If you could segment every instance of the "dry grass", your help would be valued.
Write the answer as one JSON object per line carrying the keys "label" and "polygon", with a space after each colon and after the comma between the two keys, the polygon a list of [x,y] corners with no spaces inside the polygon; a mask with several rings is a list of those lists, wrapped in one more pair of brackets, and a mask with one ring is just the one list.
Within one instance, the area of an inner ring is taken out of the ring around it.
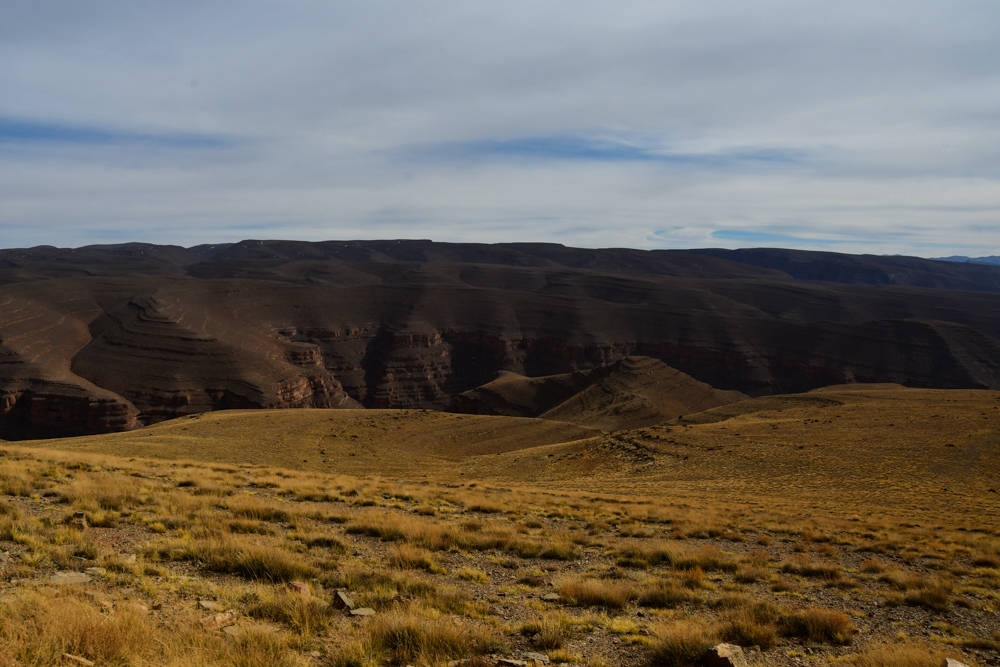
{"label": "dry grass", "polygon": [[634,583],[609,580],[602,580],[587,578],[576,578],[567,581],[558,586],[559,594],[568,600],[570,604],[579,606],[603,608],[609,610],[620,610],[638,596]]}
{"label": "dry grass", "polygon": [[[405,418],[429,426],[415,464],[387,444],[399,431],[391,413],[336,415],[310,410],[302,418],[315,425],[275,439],[274,459],[300,465],[301,442],[316,443],[363,475],[328,474],[255,465],[221,465],[0,447],[0,550],[11,554],[0,572],[9,602],[0,612],[0,664],[53,664],[58,651],[76,652],[101,664],[307,665],[317,650],[328,665],[435,664],[497,652],[514,657],[535,649],[591,666],[680,665],[721,639],[766,647],[760,664],[784,664],[788,654],[813,654],[810,662],[918,667],[941,654],[895,637],[899,628],[926,627],[930,646],[964,648],[968,664],[987,664],[998,656],[994,614],[1000,610],[1000,534],[988,520],[1000,505],[976,484],[996,484],[1000,463],[985,427],[982,395],[959,391],[949,427],[938,430],[907,395],[877,404],[880,420],[912,415],[928,429],[924,443],[943,436],[960,446],[925,451],[865,422],[870,406],[837,394],[841,406],[809,407],[812,398],[716,421],[651,427],[627,435],[652,453],[653,462],[630,464],[629,454],[603,441],[535,448],[508,438],[503,451],[464,444],[479,453],[461,461],[442,455],[446,422],[464,433],[482,432],[486,421],[413,413]],[[939,488],[949,482],[926,474],[962,447],[973,448],[982,463],[962,491],[978,503],[976,512],[966,511],[962,498]],[[202,629],[197,599],[213,600],[238,614],[239,638]],[[252,429],[237,428],[239,414],[205,416],[219,440],[247,442],[246,451],[265,456]],[[57,571],[81,571],[90,567],[104,568],[79,589],[37,586]],[[337,589],[378,612],[374,618],[353,619],[328,607]],[[195,419],[164,426],[163,434],[208,444],[207,455],[217,455]],[[148,452],[158,430],[79,442],[125,442],[135,453]],[[864,466],[849,458],[857,442],[885,436],[886,448],[868,447]],[[85,511],[91,527],[80,531],[71,522],[75,511]],[[844,487],[869,489],[865,502],[840,492]],[[310,597],[288,590],[285,581],[305,581]],[[257,426],[276,417],[254,413]]]}
{"label": "dry grass", "polygon": [[857,667],[941,667],[945,661],[945,653],[939,649],[926,646],[917,646],[895,643],[893,644],[881,644],[866,648],[858,655],[852,658],[851,663]]}
{"label": "dry grass", "polygon": [[708,649],[718,641],[713,632],[701,624],[689,621],[680,621],[657,628],[650,656],[650,664],[654,667],[688,667],[695,664]]}

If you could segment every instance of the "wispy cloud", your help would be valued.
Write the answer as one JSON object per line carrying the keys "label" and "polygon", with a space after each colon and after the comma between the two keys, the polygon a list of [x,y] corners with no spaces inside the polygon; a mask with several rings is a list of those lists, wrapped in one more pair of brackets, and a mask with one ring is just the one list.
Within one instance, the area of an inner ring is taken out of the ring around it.
{"label": "wispy cloud", "polygon": [[621,141],[591,138],[583,136],[542,136],[502,140],[483,140],[449,144],[417,149],[413,152],[416,156],[442,159],[555,161],[660,163],[717,168],[744,166],[755,163],[777,165],[803,165],[809,160],[803,150],[778,148],[736,148],[715,152],[685,152]]}
{"label": "wispy cloud", "polygon": [[187,244],[231,240],[242,234],[269,238],[419,237],[458,241],[546,241],[587,246],[678,247],[782,245],[855,252],[990,255],[1000,254],[1000,6],[996,0],[843,0],[838,3],[623,0],[614,4],[575,0],[509,0],[503,3],[327,2],[297,1],[294,12],[278,0],[146,3],[54,1],[0,3],[0,245],[99,243],[104,238]]}
{"label": "wispy cloud", "polygon": [[[711,238],[727,241],[733,241],[743,244],[755,244],[785,246],[819,245],[856,244],[859,239],[834,239],[812,238],[785,234],[740,230],[718,230],[711,233]],[[874,238],[870,242],[879,243]]]}
{"label": "wispy cloud", "polygon": [[135,146],[182,149],[210,149],[231,147],[238,143],[234,137],[208,134],[173,132],[142,132],[105,127],[18,119],[0,116],[0,144],[40,145]]}

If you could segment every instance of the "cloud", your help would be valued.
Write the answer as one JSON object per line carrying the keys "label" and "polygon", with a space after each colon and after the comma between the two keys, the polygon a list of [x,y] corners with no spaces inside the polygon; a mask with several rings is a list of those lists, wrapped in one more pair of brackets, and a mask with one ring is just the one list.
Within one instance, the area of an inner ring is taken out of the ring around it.
{"label": "cloud", "polygon": [[214,135],[170,132],[166,133],[146,133],[117,128],[107,128],[95,126],[73,125],[41,121],[29,121],[0,117],[0,144],[17,144],[119,146],[142,146],[185,149],[225,148],[233,145],[237,142],[232,138],[221,135]]}
{"label": "cloud", "polygon": [[317,238],[397,236],[479,241],[542,240],[571,244],[652,247],[760,243],[804,244],[839,238],[838,249],[925,253],[925,244],[954,243],[1000,254],[1000,4],[987,0],[804,3],[787,0],[691,2],[559,0],[503,3],[264,1],[133,3],[55,1],[42,4],[16,1],[0,5],[0,245],[75,244],[122,237],[179,243],[231,240],[250,224],[255,236]]}
{"label": "cloud", "polygon": [[772,148],[747,149],[739,148],[713,153],[678,152],[621,141],[568,136],[532,137],[504,140],[485,140],[444,145],[415,151],[415,157],[464,160],[480,160],[513,159],[544,161],[552,160],[594,162],[638,162],[721,168],[744,166],[750,163],[780,165],[804,164],[807,158],[801,151]]}

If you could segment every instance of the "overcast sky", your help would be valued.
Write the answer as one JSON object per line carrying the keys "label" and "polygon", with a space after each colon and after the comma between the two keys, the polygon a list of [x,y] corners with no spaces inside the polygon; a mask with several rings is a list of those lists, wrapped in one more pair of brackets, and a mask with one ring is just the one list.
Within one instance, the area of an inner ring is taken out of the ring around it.
{"label": "overcast sky", "polygon": [[255,238],[305,239],[427,238],[445,241],[546,241],[586,247],[688,248],[770,246],[924,256],[1000,254],[1000,3],[995,0],[829,0],[479,1],[385,0],[342,2],[6,0],[0,4],[0,247],[65,246],[136,241],[189,245]]}

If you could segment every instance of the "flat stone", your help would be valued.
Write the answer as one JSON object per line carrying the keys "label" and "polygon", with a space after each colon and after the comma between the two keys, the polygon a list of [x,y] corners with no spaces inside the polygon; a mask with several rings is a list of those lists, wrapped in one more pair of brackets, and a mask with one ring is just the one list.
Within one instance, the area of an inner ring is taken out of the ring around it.
{"label": "flat stone", "polygon": [[703,664],[707,667],[749,667],[741,647],[730,644],[719,644],[707,651],[703,659]]}
{"label": "flat stone", "polygon": [[544,601],[548,601],[552,602],[557,601],[561,599],[560,595],[556,593],[547,593],[540,596],[540,599]]}
{"label": "flat stone", "polygon": [[107,570],[101,567],[90,567],[85,569],[85,573],[89,575],[96,576],[100,576],[106,574]]}
{"label": "flat stone", "polygon": [[352,609],[349,615],[359,617],[374,616],[376,613],[374,609],[366,607],[362,607],[364,608]]}
{"label": "flat stone", "polygon": [[524,659],[530,662],[534,662],[545,665],[545,664],[549,664],[550,660],[548,656],[544,654],[536,652],[528,652],[524,655]]}
{"label": "flat stone", "polygon": [[237,613],[233,610],[212,616],[201,621],[203,627],[207,630],[215,630],[233,625],[237,622]]}
{"label": "flat stone", "polygon": [[946,667],[968,667],[966,664],[950,658],[946,660]]}
{"label": "flat stone", "polygon": [[198,600],[198,606],[202,609],[210,611],[221,611],[223,606],[214,601],[206,600]]}
{"label": "flat stone", "polygon": [[291,581],[286,584],[286,589],[290,592],[300,595],[303,597],[311,597],[311,593],[309,587],[306,583],[299,581]]}
{"label": "flat stone", "polygon": [[497,667],[527,667],[528,663],[526,661],[509,658],[499,658],[496,663]]}
{"label": "flat stone", "polygon": [[50,576],[49,583],[56,585],[68,585],[85,584],[91,582],[91,577],[86,574],[78,572],[58,572]]}
{"label": "flat stone", "polygon": [[334,596],[332,604],[334,608],[338,610],[349,609],[354,609],[355,604],[352,598],[346,593],[338,590]]}
{"label": "flat stone", "polygon": [[222,628],[222,632],[227,635],[233,637],[237,637],[244,633],[241,627],[236,625],[230,625]]}

